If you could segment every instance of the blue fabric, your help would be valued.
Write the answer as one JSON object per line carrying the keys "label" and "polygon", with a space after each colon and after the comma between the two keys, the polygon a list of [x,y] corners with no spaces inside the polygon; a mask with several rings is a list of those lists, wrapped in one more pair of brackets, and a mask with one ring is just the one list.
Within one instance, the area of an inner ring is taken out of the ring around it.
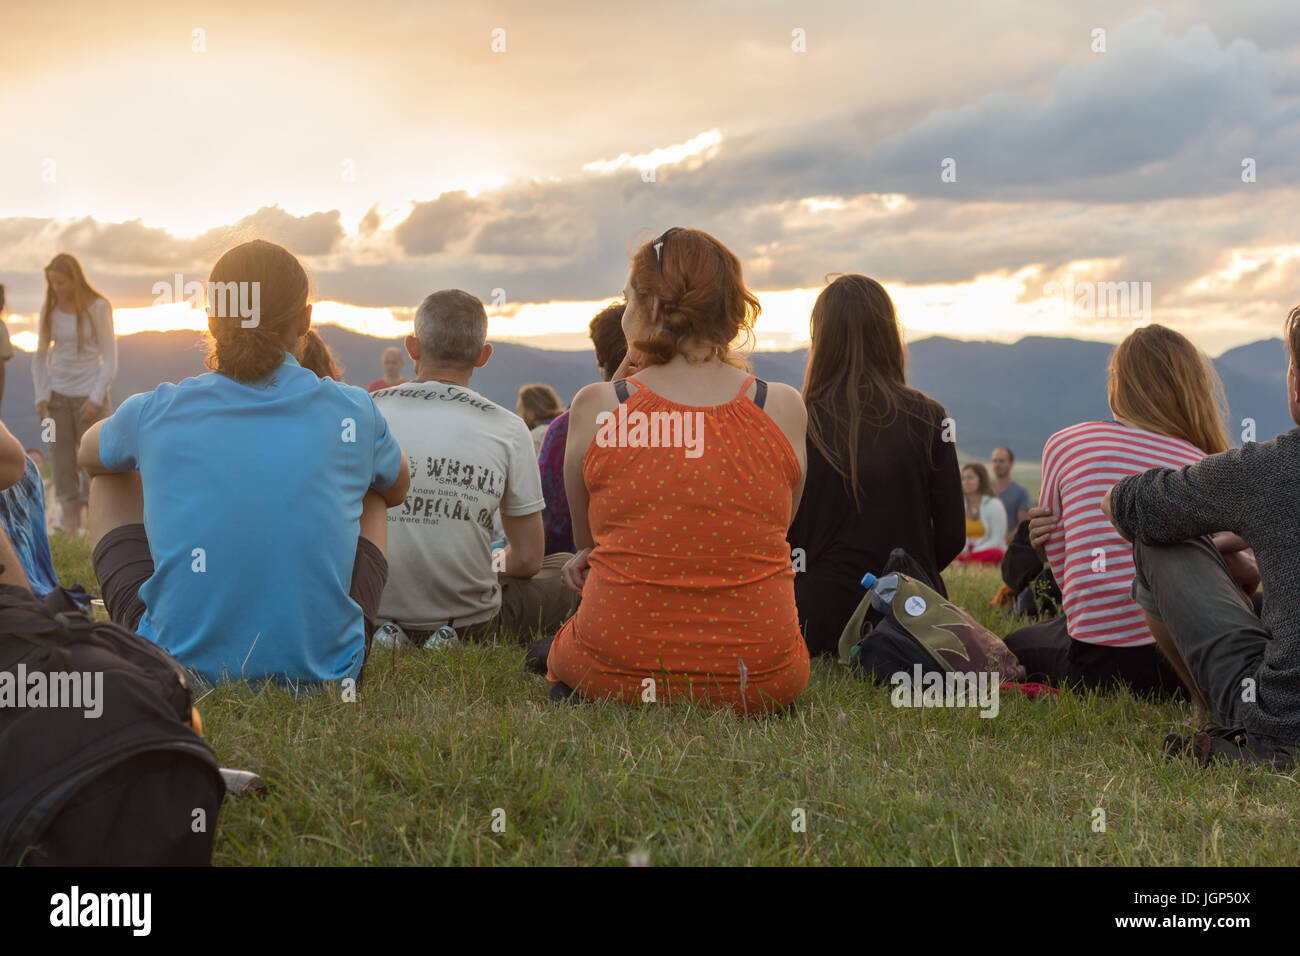
{"label": "blue fabric", "polygon": [[147,609],[137,629],[208,681],[269,678],[281,682],[321,682],[357,676],[364,658],[363,612],[349,594],[364,493],[389,488],[400,474],[401,451],[371,398],[363,389],[315,376],[290,357],[262,383],[243,383],[214,372],[132,396],[101,426],[99,454],[104,466],[115,471],[140,470],[144,491],[144,522],[155,570],[139,591]]}
{"label": "blue fabric", "polygon": [[1007,513],[1007,526],[1009,531],[1013,531],[1018,526],[1017,516],[1020,510],[1029,510],[1031,506],[1028,491],[1021,485],[1013,481],[1005,490],[998,495]]}
{"label": "blue fabric", "polygon": [[26,458],[25,473],[18,483],[0,492],[0,522],[18,557],[34,594],[42,598],[60,585],[53,567],[46,527],[44,500],[44,484],[39,469],[30,458]]}

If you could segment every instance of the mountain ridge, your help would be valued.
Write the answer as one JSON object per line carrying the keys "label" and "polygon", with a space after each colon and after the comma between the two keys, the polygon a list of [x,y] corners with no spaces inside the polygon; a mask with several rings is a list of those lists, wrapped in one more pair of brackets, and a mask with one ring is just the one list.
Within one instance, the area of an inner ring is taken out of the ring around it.
{"label": "mountain ridge", "polygon": [[[1039,459],[1042,445],[1057,430],[1082,421],[1111,419],[1106,400],[1107,364],[1113,345],[1076,339],[1029,335],[1013,343],[968,341],[934,335],[908,343],[908,383],[941,402],[955,421],[961,447],[987,456],[996,445],[1009,445],[1023,461]],[[1239,444],[1246,419],[1254,420],[1256,440],[1265,440],[1291,428],[1285,393],[1287,358],[1285,343],[1278,337],[1235,347],[1214,360],[1229,399],[1229,438]],[[535,381],[552,385],[567,404],[580,387],[599,378],[594,354],[589,350],[548,350],[510,342],[497,342],[490,362],[474,374],[471,386],[491,400],[512,409],[519,386]],[[202,334],[192,331],[138,333],[118,338],[119,370],[112,392],[115,406],[131,394],[205,372]],[[26,446],[38,446],[40,430],[32,400],[31,353],[17,351],[6,367],[6,387],[0,416]],[[383,349],[402,342],[369,336],[324,324],[317,329],[343,365],[345,381],[362,386],[380,375],[379,356]],[[804,350],[752,353],[753,371],[763,378],[800,387],[808,353]]]}

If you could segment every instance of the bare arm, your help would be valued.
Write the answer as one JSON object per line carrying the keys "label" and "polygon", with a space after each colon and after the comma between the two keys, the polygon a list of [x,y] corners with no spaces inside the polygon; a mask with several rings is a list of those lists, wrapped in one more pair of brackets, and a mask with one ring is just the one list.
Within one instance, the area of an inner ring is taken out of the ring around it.
{"label": "bare arm", "polygon": [[0,489],[11,487],[22,479],[26,468],[26,454],[20,441],[0,422]]}
{"label": "bare arm", "polygon": [[545,538],[542,512],[538,511],[528,515],[512,516],[501,513],[501,521],[508,543],[505,552],[505,567],[504,572],[507,576],[526,579],[535,576],[542,567],[545,545]]}
{"label": "bare arm", "polygon": [[79,466],[84,469],[90,477],[116,473],[104,466],[100,458],[99,445],[100,435],[105,419],[97,422],[87,429],[79,446],[77,458]]}
{"label": "bare arm", "polygon": [[585,386],[575,397],[570,409],[569,430],[564,459],[564,483],[570,511],[575,547],[580,551],[594,546],[588,515],[589,495],[582,472],[584,457],[595,436],[598,426],[595,418],[602,412],[613,412],[618,406],[617,396],[612,385],[606,382]]}
{"label": "bare arm", "polygon": [[403,503],[410,485],[410,473],[406,455],[402,454],[398,477],[390,487],[384,490],[372,489],[383,498],[387,508],[391,508]]}
{"label": "bare arm", "polygon": [[792,490],[790,524],[797,514],[806,479],[807,469],[806,431],[807,423],[807,410],[800,393],[790,386],[773,382],[769,387],[765,410],[782,431],[793,449],[799,470],[799,476]]}

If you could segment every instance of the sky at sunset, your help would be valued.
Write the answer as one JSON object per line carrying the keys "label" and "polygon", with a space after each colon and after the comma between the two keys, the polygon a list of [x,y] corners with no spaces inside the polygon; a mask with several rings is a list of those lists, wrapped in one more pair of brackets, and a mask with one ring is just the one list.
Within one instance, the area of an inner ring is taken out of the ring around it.
{"label": "sky at sunset", "polygon": [[887,284],[909,338],[932,334],[1010,341],[1036,333],[1113,341],[1150,319],[1179,328],[1210,353],[1275,334],[1300,292],[1300,16],[1292,3],[1204,0],[1176,4],[1015,0],[888,3],[612,3],[236,2],[178,4],[118,2],[8,4],[0,69],[0,280],[8,289],[10,330],[17,345],[32,348],[44,264],[57,252],[72,252],[114,306],[117,331],[205,327],[202,311],[160,290],[204,279],[220,251],[248,237],[275,239],[303,257],[315,281],[315,320],[387,337],[408,333],[414,306],[435,288],[464,287],[489,304],[492,338],[580,349],[590,315],[622,290],[629,247],[675,224],[707,229],[736,251],[765,309],[756,331],[760,349],[805,345],[809,308],[829,273],[864,272]]}

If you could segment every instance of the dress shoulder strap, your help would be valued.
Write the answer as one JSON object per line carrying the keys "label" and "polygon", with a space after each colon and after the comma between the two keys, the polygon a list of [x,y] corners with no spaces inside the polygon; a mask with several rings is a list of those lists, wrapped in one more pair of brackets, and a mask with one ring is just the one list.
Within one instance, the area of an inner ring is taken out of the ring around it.
{"label": "dress shoulder strap", "polygon": [[638,390],[643,387],[641,383],[628,379],[621,379],[613,382],[614,388],[620,404],[625,403],[630,396],[629,383],[635,385]]}
{"label": "dress shoulder strap", "polygon": [[747,391],[751,383],[756,383],[755,395],[753,401],[758,408],[763,409],[765,404],[768,390],[768,383],[754,375],[750,375],[744,382],[736,396],[737,400]]}

